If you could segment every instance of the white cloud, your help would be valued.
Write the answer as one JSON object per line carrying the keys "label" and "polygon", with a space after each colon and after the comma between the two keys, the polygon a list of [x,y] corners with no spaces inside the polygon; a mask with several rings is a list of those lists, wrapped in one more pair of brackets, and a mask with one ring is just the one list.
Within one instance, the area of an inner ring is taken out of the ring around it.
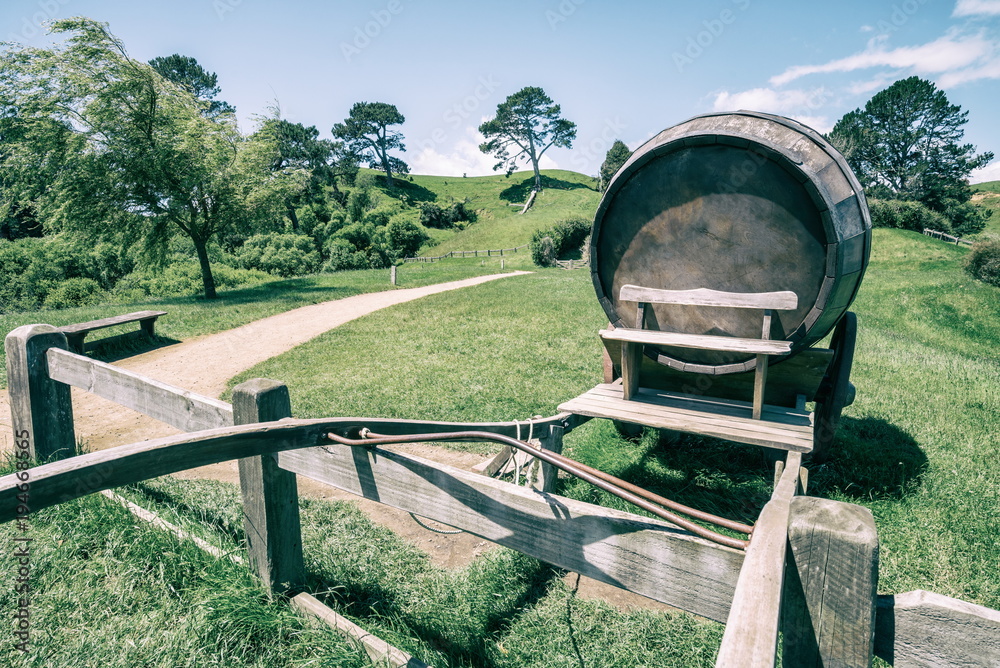
{"label": "white cloud", "polygon": [[970,67],[991,57],[998,49],[997,43],[985,38],[982,34],[962,35],[953,30],[944,36],[927,44],[889,49],[885,47],[886,37],[873,39],[862,52],[820,65],[800,65],[791,67],[770,79],[772,85],[781,86],[808,75],[835,72],[848,72],[878,67],[888,67],[896,69],[907,69],[919,74],[942,74]]}
{"label": "white cloud", "polygon": [[974,170],[970,176],[970,183],[981,183],[991,181],[1000,180],[1000,160],[997,160],[981,168]]}
{"label": "white cloud", "polygon": [[798,89],[778,90],[771,88],[757,88],[732,93],[725,91],[718,94],[713,103],[713,111],[729,111],[741,109],[773,113],[787,116],[807,125],[820,132],[825,132],[833,127],[826,117],[815,113],[827,103],[832,95],[823,87],[811,90]]}
{"label": "white cloud", "polygon": [[1000,56],[997,56],[980,65],[956,71],[946,73],[937,79],[937,83],[942,88],[947,88],[961,84],[982,79],[996,79],[1000,78]]}
{"label": "white cloud", "polygon": [[[438,146],[423,147],[409,162],[411,172],[418,174],[446,176],[481,176],[504,173],[502,171],[494,172],[493,167],[496,163],[496,159],[481,152],[478,145],[486,140],[475,128],[469,128],[464,138],[457,141],[450,147]],[[547,155],[543,155],[539,165],[540,169],[559,169],[558,164]],[[530,170],[530,163],[525,167]]]}
{"label": "white cloud", "polygon": [[953,13],[953,17],[972,16],[978,16],[982,15],[991,16],[1000,15],[1000,0],[958,0]]}

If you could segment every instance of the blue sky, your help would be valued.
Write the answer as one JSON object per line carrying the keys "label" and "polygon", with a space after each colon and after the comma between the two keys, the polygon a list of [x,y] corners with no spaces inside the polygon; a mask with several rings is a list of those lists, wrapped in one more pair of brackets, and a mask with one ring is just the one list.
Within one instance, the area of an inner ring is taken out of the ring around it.
{"label": "blue sky", "polygon": [[[595,174],[615,137],[634,147],[659,131],[700,113],[744,108],[785,114],[827,132],[841,116],[896,80],[915,74],[932,80],[969,114],[965,140],[1000,157],[1000,0],[922,0],[811,2],[744,0],[684,1],[530,0],[368,0],[348,2],[232,0],[5,0],[0,8],[0,38],[41,46],[46,40],[41,24],[54,18],[81,15],[107,22],[134,57],[144,60],[174,53],[195,57],[205,68],[218,74],[223,98],[236,106],[244,130],[252,129],[254,116],[277,104],[284,118],[316,127],[326,136],[358,100],[394,103],[405,116],[406,159],[414,173],[481,175],[491,173],[492,159],[478,151],[477,128],[506,96],[526,86],[541,86],[579,127],[572,150],[549,150],[542,165]],[[999,158],[974,180],[1000,179]]]}

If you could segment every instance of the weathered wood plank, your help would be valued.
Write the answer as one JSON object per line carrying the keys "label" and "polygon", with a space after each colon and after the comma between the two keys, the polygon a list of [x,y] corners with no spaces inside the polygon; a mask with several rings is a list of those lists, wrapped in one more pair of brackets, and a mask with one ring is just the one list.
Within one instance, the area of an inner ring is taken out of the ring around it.
{"label": "weathered wood plank", "polygon": [[[514,435],[515,423],[460,423],[347,417],[312,420],[287,419],[280,422],[222,428],[135,443],[84,454],[64,460],[30,468],[31,510],[34,511],[96,492],[188,469],[241,458],[264,455],[282,450],[317,446],[327,442],[326,434],[332,431],[343,434],[356,434],[359,427],[366,426],[376,432],[394,435],[436,433],[476,430]],[[0,478],[0,523],[15,518],[19,481],[13,472]],[[562,414],[534,422],[537,426],[551,424],[577,424],[576,417]]]}
{"label": "weathered wood plank", "polygon": [[798,487],[801,458],[800,453],[790,452],[785,463],[784,469],[770,501],[766,504],[755,526],[740,574],[716,663],[717,667],[752,668],[775,665],[782,597],[788,529],[791,501]]}
{"label": "weathered wood plank", "polygon": [[628,284],[621,287],[620,301],[689,305],[788,310],[797,308],[798,298],[795,292],[787,291],[756,293],[738,293],[712,290],[704,288],[685,290],[663,290]]}
{"label": "weathered wood plank", "polygon": [[47,356],[49,375],[54,380],[83,389],[188,432],[217,428],[233,424],[232,407],[228,403],[201,395],[83,356],[59,349],[50,349]]}
{"label": "weathered wood plank", "polygon": [[290,600],[291,605],[302,613],[315,617],[335,630],[357,641],[375,665],[386,665],[396,668],[429,668],[431,667],[385,642],[326,606],[308,593],[300,593]]}
{"label": "weathered wood plank", "polygon": [[792,344],[788,341],[751,339],[725,336],[703,335],[629,328],[617,328],[613,330],[600,330],[599,334],[602,338],[630,343],[679,347],[706,350],[754,354],[781,355],[790,353]]}
{"label": "weathered wood plank", "polygon": [[[559,470],[552,465],[545,462],[539,462],[539,466],[537,479],[535,483],[537,488],[541,491],[551,493],[555,491]],[[563,449],[563,437],[566,431],[562,425],[553,425],[549,427],[549,433],[540,440],[541,447],[545,450],[561,454]]]}
{"label": "weathered wood plank", "polygon": [[60,327],[60,331],[68,334],[93,331],[95,330],[138,321],[143,321],[154,320],[161,316],[167,315],[167,312],[148,310],[126,314],[80,323],[73,324]]}
{"label": "weathered wood plank", "polygon": [[933,593],[919,590],[891,596],[878,596],[874,649],[875,654],[898,668],[936,668],[942,666],[1000,666],[1000,611]]}
{"label": "weathered wood plank", "polygon": [[[238,463],[244,514],[244,524],[250,562],[258,575],[272,590],[281,592],[300,587],[305,581],[296,475],[278,467],[273,455],[264,455],[240,459]],[[282,383],[265,379],[252,379],[235,387],[233,391],[233,416],[236,424],[250,424],[275,421],[291,416],[288,388]]]}
{"label": "weathered wood plank", "polygon": [[643,388],[632,401],[623,400],[621,385],[601,384],[588,392],[560,405],[559,410],[587,416],[613,419],[658,428],[689,432],[744,443],[804,452],[812,451],[813,444],[813,427],[811,414],[778,407],[764,406],[761,420],[753,420],[749,403],[732,400],[720,400],[678,393],[656,392]]}
{"label": "weathered wood plank", "polygon": [[5,339],[6,365],[14,441],[19,452],[26,452],[35,461],[46,461],[53,458],[73,457],[76,453],[76,446],[70,388],[50,378],[47,351],[65,352],[67,345],[66,336],[51,325],[34,324],[20,327],[10,332]]}
{"label": "weathered wood plank", "polygon": [[631,591],[714,620],[725,620],[743,553],[704,541],[661,521],[649,519],[513,485],[410,456],[379,449],[371,451],[343,446],[328,446],[278,454],[279,466],[338,488],[464,530],[555,565]]}
{"label": "weathered wood plank", "polygon": [[877,589],[878,539],[873,514],[861,506],[812,497],[798,497],[791,500],[791,513],[788,530],[791,555],[787,561],[785,591],[782,614],[783,660],[785,664],[803,668],[834,666],[846,668],[867,668],[871,663],[875,623],[875,605]]}
{"label": "weathered wood plank", "polygon": [[[641,373],[643,387],[652,389],[677,390],[692,394],[709,394],[715,397],[747,400],[753,395],[754,371],[721,375],[681,371],[659,363],[643,355]],[[794,406],[796,396],[803,393],[809,401],[813,401],[833,356],[833,351],[826,348],[809,348],[770,366],[764,400],[767,404]],[[611,377],[606,376],[605,383],[614,379],[615,366],[620,368],[621,342],[602,339],[603,346],[612,364]]]}
{"label": "weathered wood plank", "polygon": [[641,362],[643,355],[643,347],[641,343],[623,342],[621,362],[623,399],[627,401],[634,399],[639,389],[640,372]]}

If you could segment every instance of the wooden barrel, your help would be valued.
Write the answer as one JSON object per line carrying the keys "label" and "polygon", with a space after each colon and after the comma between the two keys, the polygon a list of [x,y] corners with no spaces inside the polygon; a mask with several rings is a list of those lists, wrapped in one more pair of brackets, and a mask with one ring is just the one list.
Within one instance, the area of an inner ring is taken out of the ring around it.
{"label": "wooden barrel", "polygon": [[[787,118],[755,112],[703,114],[664,131],[637,149],[612,179],[596,213],[591,242],[591,271],[597,295],[612,325],[635,327],[636,304],[618,300],[621,285],[630,284],[672,290],[703,288],[734,292],[794,291],[798,296],[798,309],[778,313],[772,337],[792,341],[792,355],[825,337],[834,327],[856,295],[870,255],[871,223],[862,188],[841,154],[814,130]],[[645,326],[670,331],[760,338],[761,314],[755,310],[656,305]],[[716,374],[736,373],[754,369],[754,359],[732,354],[665,348],[653,353],[659,362],[683,371]]]}

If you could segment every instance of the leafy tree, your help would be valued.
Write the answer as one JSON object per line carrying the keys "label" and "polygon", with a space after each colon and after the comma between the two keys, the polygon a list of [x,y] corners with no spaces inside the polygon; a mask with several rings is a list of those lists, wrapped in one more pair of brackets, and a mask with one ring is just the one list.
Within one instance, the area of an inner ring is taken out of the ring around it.
{"label": "leafy tree", "polygon": [[856,109],[841,118],[830,133],[830,140],[845,156],[870,196],[887,199],[917,200],[948,217],[955,231],[966,234],[981,230],[987,216],[972,205],[968,178],[971,171],[989,163],[993,157],[992,153],[975,154],[975,146],[961,143],[969,113],[948,102],[946,94],[929,81],[914,76],[899,81],[872,97],[863,108]]}
{"label": "leafy tree", "polygon": [[[240,135],[231,114],[206,117],[203,104],[187,89],[161,77],[153,67],[130,58],[121,42],[108,32],[106,25],[82,17],[53,22],[52,33],[70,35],[66,41],[51,48],[11,47],[0,62],[0,98],[7,109],[6,120],[17,129],[17,140],[5,146],[1,177],[24,184],[22,192],[32,195],[31,205],[48,228],[104,239],[123,245],[138,244],[145,257],[152,262],[164,260],[170,238],[178,233],[190,238],[197,256],[206,298],[217,297],[208,254],[209,243],[232,230],[256,228],[278,218],[284,198],[302,183],[294,177],[275,177],[268,168],[277,147],[263,139],[247,139]],[[44,188],[34,188],[23,167],[33,162],[50,166]]]}
{"label": "leafy tree", "polygon": [[158,57],[149,61],[149,65],[164,78],[184,87],[199,100],[207,103],[205,114],[211,117],[224,113],[235,114],[235,108],[227,102],[214,99],[222,90],[217,83],[217,77],[215,73],[206,71],[194,58],[174,54],[166,57]]}
{"label": "leafy tree", "polygon": [[296,210],[309,199],[325,203],[323,187],[330,186],[338,193],[337,178],[341,178],[351,184],[358,171],[357,157],[346,149],[343,143],[319,138],[319,131],[313,126],[308,127],[279,118],[267,118],[258,132],[277,143],[277,151],[270,164],[271,171],[301,170],[308,175],[306,188],[293,194],[286,199],[286,210],[295,232],[300,228]]}
{"label": "leafy tree", "polygon": [[625,143],[620,140],[616,140],[608,151],[605,159],[600,168],[600,189],[602,193],[606,190],[611,179],[617,171],[629,158],[632,154],[632,152]]}
{"label": "leafy tree", "polygon": [[544,152],[553,146],[570,148],[576,136],[576,124],[560,117],[561,109],[540,87],[525,87],[498,104],[495,118],[480,125],[479,130],[487,140],[479,146],[481,152],[495,156],[498,161],[493,169],[498,170],[505,167],[507,177],[516,170],[518,159],[530,162],[535,174],[534,191],[541,191],[541,179],[538,164]]}
{"label": "leafy tree", "polygon": [[332,129],[332,134],[338,139],[344,141],[349,151],[356,155],[368,159],[370,168],[385,171],[387,184],[390,189],[394,188],[392,173],[409,174],[408,165],[400,159],[389,155],[389,151],[394,150],[405,151],[402,133],[397,130],[390,130],[389,126],[400,125],[405,122],[405,118],[394,105],[380,102],[359,102],[354,104],[345,122],[335,124]]}

